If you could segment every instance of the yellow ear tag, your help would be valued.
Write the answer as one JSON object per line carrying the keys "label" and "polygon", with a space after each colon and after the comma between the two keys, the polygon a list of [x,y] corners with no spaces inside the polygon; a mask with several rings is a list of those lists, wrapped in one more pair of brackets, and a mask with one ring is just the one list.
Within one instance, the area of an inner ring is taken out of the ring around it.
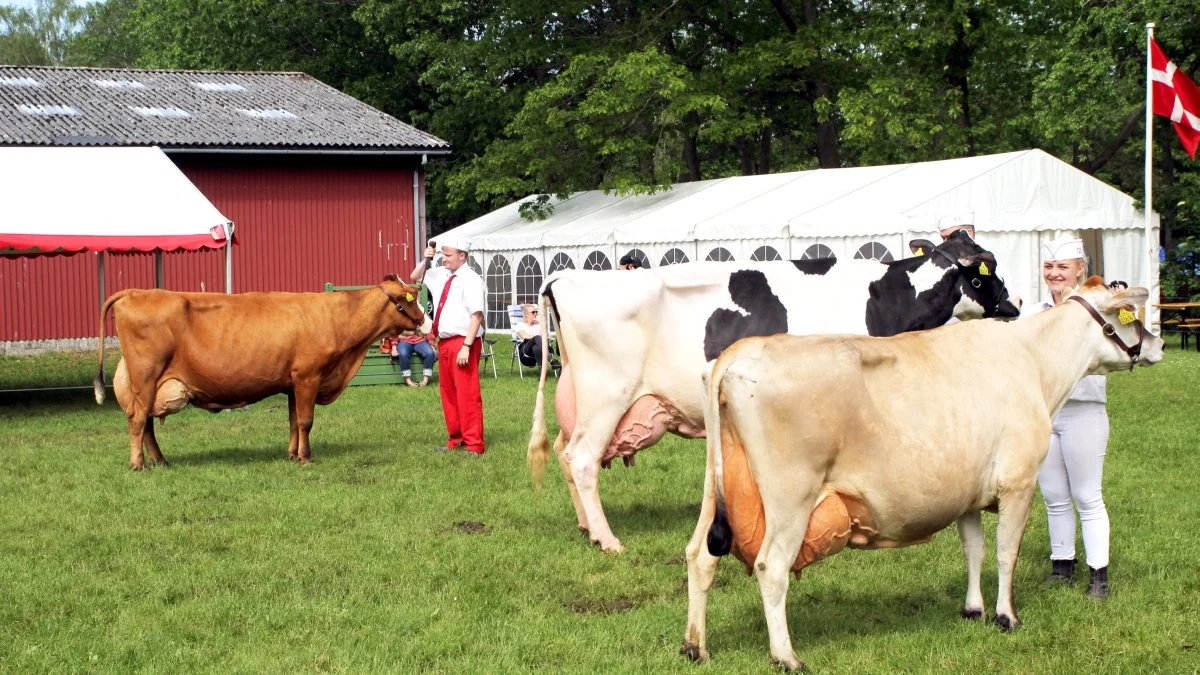
{"label": "yellow ear tag", "polygon": [[1119,312],[1118,315],[1119,320],[1122,325],[1128,325],[1136,320],[1135,314],[1127,309],[1122,308]]}
{"label": "yellow ear tag", "polygon": [[915,252],[916,257],[917,256],[923,256],[924,254],[923,248],[919,247],[918,247]]}
{"label": "yellow ear tag", "polygon": [[406,294],[406,300],[410,302],[414,301],[414,297],[411,293],[407,293],[409,294]]}
{"label": "yellow ear tag", "polygon": [[986,276],[990,274],[990,272],[985,262],[980,262],[979,268],[979,272],[981,276]]}

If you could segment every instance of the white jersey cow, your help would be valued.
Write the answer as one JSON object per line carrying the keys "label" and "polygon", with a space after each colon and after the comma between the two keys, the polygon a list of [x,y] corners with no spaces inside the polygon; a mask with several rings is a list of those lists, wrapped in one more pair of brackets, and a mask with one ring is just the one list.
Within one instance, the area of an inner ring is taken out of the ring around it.
{"label": "white jersey cow", "polygon": [[[579,527],[606,551],[623,550],[606,521],[597,489],[600,468],[620,456],[628,465],[636,452],[654,444],[668,431],[690,438],[704,437],[702,376],[706,365],[737,339],[754,335],[830,333],[885,335],[940,326],[952,317],[1014,317],[1018,312],[996,272],[996,259],[962,232],[936,247],[924,240],[913,243],[927,255],[893,262],[820,260],[762,263],[696,263],[633,271],[563,271],[549,277],[542,289],[543,317],[548,303],[553,307],[563,365],[554,403],[561,430],[554,446],[572,494]],[[539,486],[548,454],[544,412],[544,367],[538,392],[528,456],[535,483]]]}
{"label": "white jersey cow", "polygon": [[995,620],[1006,631],[1020,625],[1012,603],[1012,577],[1054,416],[1081,377],[1161,361],[1163,340],[1147,333],[1131,312],[1149,296],[1142,287],[1114,293],[1094,276],[1067,303],[1019,322],[971,322],[886,339],[851,336],[776,336],[743,340],[721,354],[707,380],[708,459],[700,520],[688,546],[689,610],[682,652],[696,660],[707,659],[704,613],[719,556],[732,551],[758,578],[766,614],[772,660],[793,669],[802,667],[792,648],[784,611],[789,572],[848,548],[886,548],[921,543],[956,521],[969,575],[963,616],[981,619],[985,613],[979,580],[984,548],[980,511],[997,511],[998,593]]}

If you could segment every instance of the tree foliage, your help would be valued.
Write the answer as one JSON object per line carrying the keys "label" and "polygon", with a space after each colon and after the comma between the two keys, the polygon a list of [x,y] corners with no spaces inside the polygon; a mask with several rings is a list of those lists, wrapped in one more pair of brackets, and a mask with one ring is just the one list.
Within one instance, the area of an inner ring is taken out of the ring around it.
{"label": "tree foliage", "polygon": [[[137,67],[304,71],[454,144],[454,158],[430,165],[430,217],[437,227],[451,226],[520,197],[600,188],[631,193],[653,191],[675,182],[807,168],[918,161],[1039,147],[1141,198],[1142,194],[1145,22],[1158,22],[1158,42],[1186,73],[1200,74],[1200,0],[557,0],[136,0],[110,0],[81,10],[85,29],[72,39],[50,29],[72,7],[67,0],[40,0],[38,11],[15,22],[13,9],[0,9],[0,57],[7,61]],[[1165,119],[1156,122],[1155,207],[1163,214],[1165,243],[1200,232],[1200,170],[1179,148]]]}

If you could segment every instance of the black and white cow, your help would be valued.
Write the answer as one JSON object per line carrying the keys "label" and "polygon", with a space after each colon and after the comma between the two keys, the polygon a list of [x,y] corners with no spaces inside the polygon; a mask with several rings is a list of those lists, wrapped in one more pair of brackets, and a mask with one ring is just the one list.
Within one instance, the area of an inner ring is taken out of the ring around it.
{"label": "black and white cow", "polygon": [[[995,258],[962,233],[937,246],[919,239],[911,245],[925,255],[893,262],[820,260],[753,263],[695,263],[632,271],[561,271],[549,277],[542,287],[542,316],[553,306],[563,364],[555,401],[560,430],[554,447],[572,494],[579,527],[606,551],[623,550],[606,521],[597,490],[599,469],[619,456],[629,465],[636,452],[654,444],[668,431],[687,438],[704,438],[702,374],[706,364],[742,337],[779,334],[848,334],[884,336],[941,326],[951,318],[1016,317],[1018,310],[996,272]],[[528,459],[536,484],[540,484],[548,454],[544,409],[544,367],[535,407]]]}

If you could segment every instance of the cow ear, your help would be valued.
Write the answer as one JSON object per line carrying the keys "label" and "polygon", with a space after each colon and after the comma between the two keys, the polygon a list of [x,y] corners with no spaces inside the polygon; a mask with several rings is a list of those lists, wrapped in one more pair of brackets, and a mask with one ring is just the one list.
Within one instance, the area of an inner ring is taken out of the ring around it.
{"label": "cow ear", "polygon": [[990,252],[984,251],[968,256],[959,258],[958,261],[961,266],[966,267],[975,267],[981,276],[987,276],[995,273],[996,265],[996,261],[994,255]]}
{"label": "cow ear", "polygon": [[1122,290],[1096,303],[1097,309],[1102,312],[1109,312],[1118,310],[1121,308],[1128,308],[1143,305],[1146,303],[1149,297],[1149,291],[1141,286]]}
{"label": "cow ear", "polygon": [[909,242],[910,251],[917,256],[927,255],[929,251],[933,250],[935,246],[931,241],[924,239],[914,239]]}

